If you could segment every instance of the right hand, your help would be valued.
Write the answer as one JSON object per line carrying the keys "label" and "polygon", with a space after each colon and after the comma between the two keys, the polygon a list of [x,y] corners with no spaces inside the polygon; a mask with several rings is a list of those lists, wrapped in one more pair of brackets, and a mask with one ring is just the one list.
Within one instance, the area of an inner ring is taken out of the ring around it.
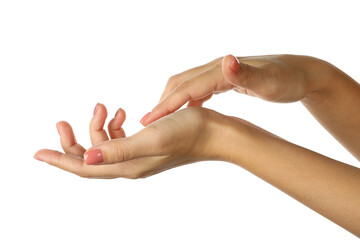
{"label": "right hand", "polygon": [[158,119],[175,111],[188,102],[188,106],[200,106],[214,94],[224,92],[232,89],[238,92],[257,97],[266,100],[276,102],[295,102],[303,99],[311,92],[316,92],[326,87],[325,86],[324,80],[328,74],[331,65],[324,61],[312,57],[292,55],[275,55],[248,57],[236,57],[229,55],[201,66],[186,71],[180,74],[175,75],[169,79],[159,103],[154,107],[152,111],[143,117],[141,123],[145,126]]}

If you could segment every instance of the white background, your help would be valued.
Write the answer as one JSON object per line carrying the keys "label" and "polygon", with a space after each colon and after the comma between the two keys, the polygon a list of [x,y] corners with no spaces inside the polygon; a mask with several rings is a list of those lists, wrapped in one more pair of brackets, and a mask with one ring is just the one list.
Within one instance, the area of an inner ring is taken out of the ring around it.
{"label": "white background", "polygon": [[[124,127],[129,136],[141,129],[140,118],[155,106],[168,78],[172,75],[230,53],[239,56],[290,53],[316,56],[332,63],[359,81],[359,30],[360,16],[355,1],[298,1],[202,1],[79,1],[75,0],[49,1],[31,1],[1,0],[0,5],[0,84],[1,112],[0,239],[220,239],[356,239],[353,235],[237,166],[221,162],[202,162],[170,170],[149,178],[137,180],[120,179],[110,180],[94,180],[84,179],[33,159],[33,155],[40,147],[61,150],[55,123],[67,119],[72,125],[79,142],[88,148],[90,144],[88,126],[95,103],[100,102],[106,105],[111,117],[119,106],[128,111]],[[212,97],[205,106],[225,114],[232,115],[248,120],[294,143],[355,166],[360,164],[318,124],[300,103],[278,104],[267,102],[232,92]]]}

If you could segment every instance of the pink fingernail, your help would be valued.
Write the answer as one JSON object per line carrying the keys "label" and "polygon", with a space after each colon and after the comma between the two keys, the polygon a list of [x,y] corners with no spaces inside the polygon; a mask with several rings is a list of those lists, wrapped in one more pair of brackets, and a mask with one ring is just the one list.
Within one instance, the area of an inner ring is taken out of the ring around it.
{"label": "pink fingernail", "polygon": [[150,112],[146,114],[145,114],[140,121],[140,123],[142,123],[143,124],[146,119],[150,116],[151,112]]}
{"label": "pink fingernail", "polygon": [[84,159],[86,163],[86,164],[91,165],[98,164],[103,162],[103,157],[101,149],[94,149],[89,151],[84,154]]}
{"label": "pink fingernail", "polygon": [[34,155],[33,158],[35,159],[43,162],[43,160],[41,160],[38,156]]}
{"label": "pink fingernail", "polygon": [[97,103],[94,109],[93,115],[95,115],[98,109],[99,103]]}

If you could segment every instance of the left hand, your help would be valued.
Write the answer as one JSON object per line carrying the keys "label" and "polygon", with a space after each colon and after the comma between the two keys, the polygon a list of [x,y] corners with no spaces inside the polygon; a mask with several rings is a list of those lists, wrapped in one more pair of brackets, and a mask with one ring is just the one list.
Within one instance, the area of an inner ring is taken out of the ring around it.
{"label": "left hand", "polygon": [[[286,54],[284,55],[276,55],[241,57],[236,57],[229,55],[222,58],[218,58],[213,61],[201,66],[190,69],[182,73],[172,76],[168,81],[161,97],[160,101],[152,110],[141,119],[141,123],[145,126],[158,119],[177,110],[186,103],[190,106],[195,106],[199,107],[213,95],[231,90],[273,102],[293,102],[302,100],[312,94],[327,91],[329,74],[334,71],[335,67],[325,61],[315,58],[307,56],[293,55]],[[238,105],[233,103],[235,108]]]}
{"label": "left hand", "polygon": [[125,119],[125,114],[124,110],[119,110],[114,119],[110,121],[109,126],[110,142],[106,132],[103,128],[107,115],[105,106],[98,104],[90,124],[90,131],[91,141],[94,146],[87,151],[82,146],[76,142],[72,127],[66,122],[61,122],[57,124],[62,147],[65,153],[52,150],[44,149],[37,152],[34,157],[37,159],[62,169],[76,174],[82,177],[93,178],[112,178],[121,177],[133,179],[149,176],[171,168],[198,161],[219,158],[216,145],[216,135],[214,131],[222,115],[213,111],[201,108],[188,108],[165,117],[149,126],[132,136],[125,138],[125,132],[121,127]]}

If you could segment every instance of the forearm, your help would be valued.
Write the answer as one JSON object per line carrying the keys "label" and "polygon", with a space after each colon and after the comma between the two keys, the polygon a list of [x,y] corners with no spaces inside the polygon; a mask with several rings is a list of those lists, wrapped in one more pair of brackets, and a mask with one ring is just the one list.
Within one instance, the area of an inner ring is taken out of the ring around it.
{"label": "forearm", "polygon": [[310,71],[311,79],[322,79],[316,87],[314,91],[310,92],[302,101],[304,105],[321,124],[346,148],[360,161],[360,85],[350,77],[340,70],[326,62],[318,62],[321,67],[320,71]]}
{"label": "forearm", "polygon": [[360,169],[354,167],[326,157],[288,142],[248,123],[244,124],[243,120],[231,118],[230,123],[231,127],[226,128],[222,135],[224,137],[223,144],[219,145],[219,151],[223,152],[222,158],[242,167],[276,187],[332,221],[343,227],[354,234],[360,237]]}

